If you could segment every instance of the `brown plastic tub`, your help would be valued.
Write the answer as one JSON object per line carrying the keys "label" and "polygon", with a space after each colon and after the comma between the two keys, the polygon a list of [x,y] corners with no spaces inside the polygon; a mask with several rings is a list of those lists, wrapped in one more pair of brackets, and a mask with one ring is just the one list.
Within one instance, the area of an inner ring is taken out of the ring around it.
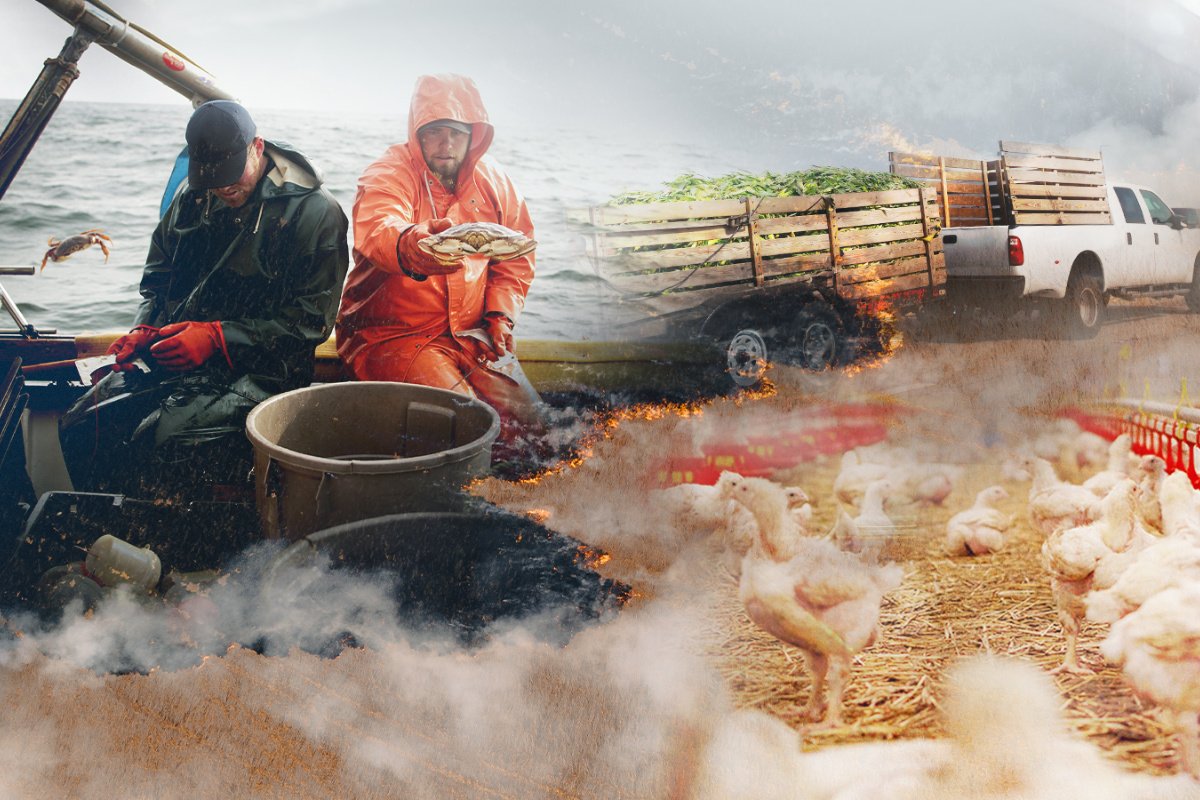
{"label": "brown plastic tub", "polygon": [[462,486],[488,472],[493,444],[499,432],[499,416],[484,402],[454,392],[411,384],[387,382],[350,382],[312,386],[275,396],[258,405],[247,418],[247,434],[254,447],[257,504],[265,537],[294,540],[336,525],[389,514],[429,511],[452,511],[463,507]]}

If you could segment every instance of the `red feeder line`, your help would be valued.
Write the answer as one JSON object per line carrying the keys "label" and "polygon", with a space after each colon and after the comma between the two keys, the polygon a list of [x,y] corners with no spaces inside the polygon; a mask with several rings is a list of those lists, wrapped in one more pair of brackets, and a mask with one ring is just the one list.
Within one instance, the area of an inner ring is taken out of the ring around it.
{"label": "red feeder line", "polygon": [[1137,411],[1098,413],[1073,408],[1062,411],[1062,416],[1072,419],[1083,429],[1113,441],[1120,433],[1128,433],[1131,438],[1133,451],[1139,454],[1152,454],[1163,458],[1166,463],[1168,472],[1183,470],[1195,487],[1200,488],[1200,473],[1197,463],[1200,458],[1200,450],[1196,425],[1161,414]]}
{"label": "red feeder line", "polygon": [[755,437],[743,442],[728,442],[709,445],[702,456],[667,459],[651,467],[648,477],[660,486],[688,483],[714,485],[723,471],[730,470],[748,477],[765,477],[780,469],[786,469],[819,456],[838,453],[884,440],[889,432],[889,426],[875,417],[871,422],[814,427],[801,432],[786,433],[773,437]]}

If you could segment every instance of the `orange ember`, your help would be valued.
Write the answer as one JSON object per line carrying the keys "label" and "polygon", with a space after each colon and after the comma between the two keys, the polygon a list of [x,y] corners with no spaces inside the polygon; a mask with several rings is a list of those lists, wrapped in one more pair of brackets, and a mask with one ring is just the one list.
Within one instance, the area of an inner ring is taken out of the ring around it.
{"label": "orange ember", "polygon": [[552,512],[546,509],[530,509],[525,511],[525,514],[540,524],[544,523],[552,516]]}
{"label": "orange ember", "polygon": [[582,544],[576,549],[579,555],[579,559],[585,567],[593,570],[607,563],[611,560],[611,556],[605,552],[587,545]]}

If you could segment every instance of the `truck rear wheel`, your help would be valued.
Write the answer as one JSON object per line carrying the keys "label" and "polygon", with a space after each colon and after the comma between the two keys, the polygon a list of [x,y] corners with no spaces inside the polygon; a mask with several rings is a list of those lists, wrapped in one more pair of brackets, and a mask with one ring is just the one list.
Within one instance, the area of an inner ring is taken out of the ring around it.
{"label": "truck rear wheel", "polygon": [[1185,295],[1185,302],[1190,312],[1195,313],[1200,313],[1200,263],[1194,269],[1190,289]]}
{"label": "truck rear wheel", "polygon": [[1066,334],[1072,338],[1081,339],[1094,337],[1102,325],[1106,308],[1104,295],[1100,279],[1092,274],[1076,274],[1069,281],[1061,310],[1063,317],[1062,322]]}

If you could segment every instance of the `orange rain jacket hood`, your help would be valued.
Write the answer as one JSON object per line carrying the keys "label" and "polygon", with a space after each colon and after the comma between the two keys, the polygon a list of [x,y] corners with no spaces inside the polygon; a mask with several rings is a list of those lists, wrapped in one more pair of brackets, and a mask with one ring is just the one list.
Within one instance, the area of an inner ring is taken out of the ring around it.
{"label": "orange rain jacket hood", "polygon": [[[360,178],[353,214],[355,267],[350,272],[343,294],[337,332],[339,353],[354,373],[354,361],[375,343],[410,336],[418,348],[431,338],[448,333],[458,339],[461,331],[481,327],[485,313],[501,313],[516,323],[534,275],[533,254],[490,265],[486,256],[469,256],[460,272],[419,281],[403,273],[397,257],[397,241],[412,225],[446,217],[456,224],[474,221],[496,222],[533,238],[533,227],[524,199],[505,173],[486,154],[495,134],[473,80],[456,74],[419,77],[410,104],[408,141],[391,146]],[[425,163],[417,136],[419,127],[443,118],[471,125],[471,142],[459,173],[456,191],[450,194]]]}
{"label": "orange rain jacket hood", "polygon": [[490,147],[494,137],[494,127],[490,124],[477,88],[472,80],[463,76],[448,75],[444,76],[422,76],[418,80],[410,103],[407,146],[410,157],[420,164],[425,164],[416,132],[430,122],[445,119],[466,123],[472,127],[471,140],[466,158],[460,170],[460,177],[469,175]]}

